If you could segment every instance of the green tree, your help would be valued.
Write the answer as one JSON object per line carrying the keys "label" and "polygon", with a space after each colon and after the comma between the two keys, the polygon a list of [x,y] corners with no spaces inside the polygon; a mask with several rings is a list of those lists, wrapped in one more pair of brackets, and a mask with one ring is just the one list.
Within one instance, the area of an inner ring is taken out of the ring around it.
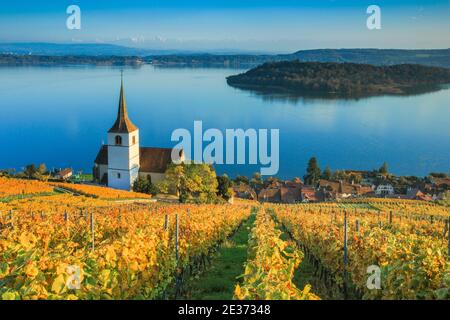
{"label": "green tree", "polygon": [[150,181],[147,179],[140,176],[134,181],[133,186],[133,191],[142,193],[146,193],[148,194],[150,190]]}
{"label": "green tree", "polygon": [[237,176],[234,180],[236,184],[242,184],[240,183],[244,184],[249,185],[250,182],[249,181],[248,177],[244,176]]}
{"label": "green tree", "polygon": [[177,165],[173,164],[169,166],[166,172],[167,189],[175,191],[181,203],[191,201],[201,203],[213,202],[217,200],[218,184],[216,174],[212,166],[207,164],[183,164]]}
{"label": "green tree", "polygon": [[232,185],[231,181],[227,175],[225,174],[221,176],[217,176],[218,186],[218,190],[217,194],[226,200],[228,200],[231,198],[232,194],[231,189]]}
{"label": "green tree", "polygon": [[387,162],[384,162],[382,166],[379,169],[379,173],[383,174],[387,174],[389,173],[388,169],[388,165]]}
{"label": "green tree", "polygon": [[261,175],[259,172],[255,172],[253,175],[252,179],[250,181],[250,185],[253,189],[258,190],[263,186],[263,180]]}
{"label": "green tree", "polygon": [[316,157],[312,157],[309,161],[305,176],[304,177],[305,184],[310,185],[316,185],[319,180],[321,176],[321,171],[319,166],[318,165],[317,159]]}
{"label": "green tree", "polygon": [[26,166],[23,172],[26,177],[30,179],[33,178],[37,171],[36,166],[34,164],[30,164]]}
{"label": "green tree", "polygon": [[448,176],[448,174],[444,173],[437,173],[433,172],[429,174],[431,177],[438,178],[447,178]]}
{"label": "green tree", "polygon": [[329,180],[332,178],[332,174],[331,170],[329,166],[327,166],[323,172],[322,175],[322,179]]}

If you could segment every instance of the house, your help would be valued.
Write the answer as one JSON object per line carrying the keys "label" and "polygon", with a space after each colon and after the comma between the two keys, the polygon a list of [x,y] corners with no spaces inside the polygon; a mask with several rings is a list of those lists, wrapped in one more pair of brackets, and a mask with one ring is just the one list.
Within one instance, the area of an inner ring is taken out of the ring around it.
{"label": "house", "polygon": [[373,189],[369,186],[365,186],[357,184],[351,184],[341,181],[333,181],[322,179],[319,182],[319,189],[323,191],[327,200],[333,200],[339,198],[345,198],[361,196],[365,196],[369,195],[373,193]]}
{"label": "house", "polygon": [[164,179],[166,170],[169,164],[173,162],[178,163],[185,161],[183,150],[167,148],[141,147],[139,139],[139,128],[133,124],[128,115],[125,99],[122,78],[120,91],[118,112],[117,117],[115,122],[108,132],[107,145],[102,145],[95,159],[93,170],[94,181],[112,188],[127,190],[131,189],[134,182],[138,177],[144,177],[148,179],[153,183]]}
{"label": "house", "polygon": [[239,184],[234,186],[233,185],[233,190],[236,197],[244,199],[255,200],[257,200],[257,195],[253,188],[252,189],[249,185],[242,183]]}
{"label": "house", "polygon": [[302,198],[301,197],[301,188],[293,187],[281,187],[280,190],[280,201],[283,203],[288,203],[292,204],[294,203],[301,202]]}
{"label": "house", "polygon": [[69,179],[73,174],[73,170],[70,168],[60,169],[55,175],[55,178],[65,180]]}
{"label": "house", "polygon": [[261,190],[258,195],[258,201],[263,202],[281,203],[281,198],[280,189],[276,188],[265,188]]}
{"label": "house", "polygon": [[394,187],[390,184],[381,184],[376,187],[375,192],[376,195],[379,196],[393,195],[394,193]]}
{"label": "house", "polygon": [[427,195],[418,189],[416,188],[411,188],[407,190],[406,198],[408,199],[415,200],[429,201],[433,201],[433,199],[431,196]]}
{"label": "house", "polygon": [[301,201],[304,202],[318,202],[322,200],[317,191],[312,187],[307,187],[305,186],[301,188]]}

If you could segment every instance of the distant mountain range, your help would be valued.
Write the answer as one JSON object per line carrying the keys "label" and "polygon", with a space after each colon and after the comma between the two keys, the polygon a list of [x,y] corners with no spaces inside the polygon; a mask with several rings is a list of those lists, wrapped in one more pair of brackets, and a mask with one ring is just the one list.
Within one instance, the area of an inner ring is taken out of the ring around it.
{"label": "distant mountain range", "polygon": [[198,66],[206,66],[210,65],[221,66],[252,67],[267,62],[292,61],[298,60],[304,62],[334,62],[341,63],[345,62],[376,65],[418,64],[430,66],[450,68],[450,49],[416,50],[386,49],[319,49],[315,50],[303,50],[290,54],[266,55],[247,55],[243,54],[235,55],[218,55],[206,54],[184,55],[155,55],[145,58],[155,64],[165,66],[175,65]]}
{"label": "distant mountain range", "polygon": [[[42,60],[51,65],[51,56],[55,56],[55,64],[65,63],[70,64],[84,62],[88,64],[101,60],[103,64],[110,57],[136,57],[144,63],[149,63],[160,66],[217,67],[239,67],[249,68],[266,62],[289,61],[298,60],[304,62],[346,62],[376,65],[417,64],[440,67],[450,68],[450,49],[414,50],[388,49],[329,49],[303,50],[288,54],[254,54],[229,52],[225,53],[206,53],[175,50],[157,50],[127,47],[113,44],[88,44],[84,43],[76,44],[32,43],[0,43],[0,64],[7,65],[11,63],[19,66],[24,59],[24,64],[39,64]],[[33,59],[25,56],[46,56],[45,59]],[[17,55],[12,59],[5,59],[6,55]],[[116,58],[114,64],[121,63]],[[93,59],[98,56],[102,56],[102,59]],[[121,61],[130,61],[125,58]],[[72,57],[66,59],[66,55]],[[74,59],[75,55],[79,58]]]}
{"label": "distant mountain range", "polygon": [[0,54],[36,55],[57,56],[75,56],[79,55],[88,56],[142,56],[162,54],[169,54],[182,53],[178,50],[154,50],[128,47],[119,45],[109,44],[86,43],[72,44],[40,43],[29,42],[31,43],[0,43]]}

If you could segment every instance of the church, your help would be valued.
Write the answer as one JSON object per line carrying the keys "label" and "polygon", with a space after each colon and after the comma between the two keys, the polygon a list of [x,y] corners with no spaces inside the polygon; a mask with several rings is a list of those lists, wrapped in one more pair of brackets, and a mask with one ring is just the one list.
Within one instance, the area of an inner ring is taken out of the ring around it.
{"label": "church", "polygon": [[[148,179],[153,183],[164,179],[167,167],[172,161],[172,148],[164,148],[141,147],[139,141],[139,131],[138,127],[134,125],[128,116],[124,93],[123,82],[121,78],[121,85],[117,118],[115,122],[108,132],[107,144],[101,146],[94,163],[93,171],[94,181],[112,188],[126,190],[130,190],[135,180],[139,177],[143,177]],[[177,157],[176,162],[184,161],[184,154],[182,150],[174,150]]]}

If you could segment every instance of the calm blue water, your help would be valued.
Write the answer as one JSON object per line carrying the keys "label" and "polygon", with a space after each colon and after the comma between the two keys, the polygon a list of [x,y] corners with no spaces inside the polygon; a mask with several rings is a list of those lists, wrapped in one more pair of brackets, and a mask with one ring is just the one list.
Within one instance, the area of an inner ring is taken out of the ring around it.
{"label": "calm blue water", "polygon": [[[329,164],[332,169],[374,169],[387,161],[393,173],[405,175],[425,175],[433,171],[450,172],[450,90],[409,97],[376,97],[357,101],[291,100],[263,97],[227,86],[225,77],[242,70],[218,69],[155,69],[149,65],[136,69],[126,69],[124,78],[126,98],[131,119],[140,128],[141,145],[167,147],[175,145],[170,140],[171,132],[177,128],[193,129],[193,120],[202,120],[204,128],[217,128],[223,130],[227,128],[280,128],[280,177],[287,178],[303,175],[307,161],[312,155],[316,155],[322,168]],[[1,139],[0,168],[20,168],[29,163],[45,162],[48,167],[71,167],[90,172],[96,154],[116,116],[120,81],[119,69],[103,67],[22,67],[20,68],[0,68],[0,108],[1,116],[0,135]],[[218,167],[218,172],[249,175],[260,167],[236,165]]]}

